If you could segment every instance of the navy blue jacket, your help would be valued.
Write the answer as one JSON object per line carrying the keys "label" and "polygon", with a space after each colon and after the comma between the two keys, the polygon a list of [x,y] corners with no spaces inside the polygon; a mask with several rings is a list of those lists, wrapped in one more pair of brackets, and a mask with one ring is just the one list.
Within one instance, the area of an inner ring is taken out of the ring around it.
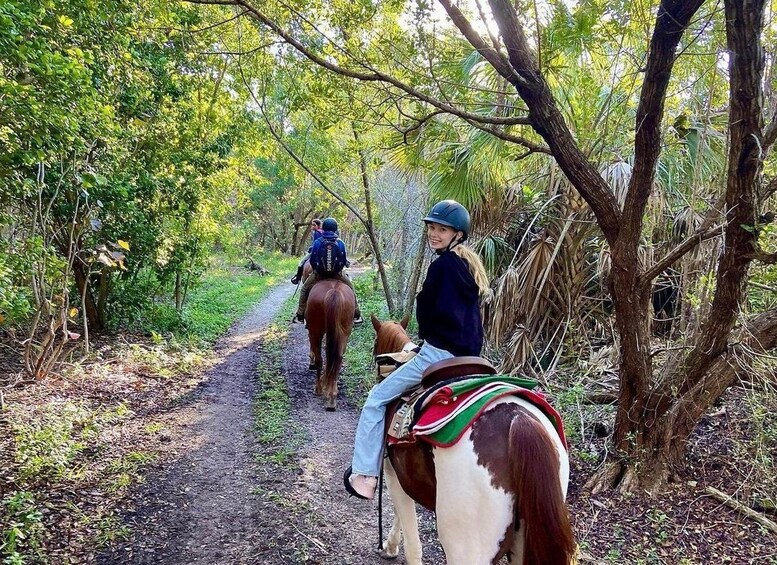
{"label": "navy blue jacket", "polygon": [[479,356],[483,345],[483,329],[479,306],[479,290],[466,262],[453,251],[445,251],[430,264],[421,292],[417,296],[416,315],[420,337],[435,347],[448,351],[455,356]]}
{"label": "navy blue jacket", "polygon": [[315,271],[319,271],[319,265],[316,264],[317,257],[316,252],[320,246],[324,243],[325,240],[336,240],[337,245],[342,251],[343,255],[345,258],[345,266],[349,266],[349,263],[344,242],[339,238],[337,232],[322,231],[320,236],[316,238],[310,250],[311,256],[311,263]]}
{"label": "navy blue jacket", "polygon": [[313,245],[316,241],[322,237],[323,237],[323,231],[319,229],[313,231],[311,235],[312,239],[311,245],[309,247],[307,251],[307,253],[311,253]]}

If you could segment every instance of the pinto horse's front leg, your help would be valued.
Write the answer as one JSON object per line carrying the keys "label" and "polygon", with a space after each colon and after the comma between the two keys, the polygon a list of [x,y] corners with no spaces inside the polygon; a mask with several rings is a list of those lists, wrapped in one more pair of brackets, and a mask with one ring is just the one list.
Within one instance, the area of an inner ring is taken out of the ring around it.
{"label": "pinto horse's front leg", "polygon": [[384,543],[380,555],[385,558],[392,559],[398,556],[401,534],[404,534],[405,556],[407,565],[422,565],[422,548],[418,531],[418,523],[415,505],[415,501],[406,494],[400,484],[395,471],[387,457],[384,461],[385,475],[389,493],[395,510],[395,519],[388,537]]}

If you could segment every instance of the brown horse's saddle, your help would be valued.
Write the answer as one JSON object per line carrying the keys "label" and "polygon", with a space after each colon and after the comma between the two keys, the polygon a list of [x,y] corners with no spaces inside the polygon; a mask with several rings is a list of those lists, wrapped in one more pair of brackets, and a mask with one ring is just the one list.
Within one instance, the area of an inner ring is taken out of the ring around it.
{"label": "brown horse's saddle", "polygon": [[401,439],[408,436],[414,420],[415,420],[414,407],[420,398],[439,386],[454,380],[473,375],[493,375],[497,373],[495,367],[486,359],[474,356],[448,358],[430,365],[423,373],[421,384],[388,405],[386,415],[386,434],[395,439]]}

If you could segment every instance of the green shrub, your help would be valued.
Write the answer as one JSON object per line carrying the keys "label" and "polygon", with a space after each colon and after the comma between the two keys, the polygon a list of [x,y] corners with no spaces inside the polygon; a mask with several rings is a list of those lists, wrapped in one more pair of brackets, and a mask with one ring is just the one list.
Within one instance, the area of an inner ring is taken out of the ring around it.
{"label": "green shrub", "polygon": [[34,497],[31,492],[21,491],[9,496],[2,500],[1,506],[3,511],[2,532],[0,539],[0,556],[4,565],[21,565],[25,563],[25,556],[41,558],[40,539],[43,531],[41,511],[37,507]]}

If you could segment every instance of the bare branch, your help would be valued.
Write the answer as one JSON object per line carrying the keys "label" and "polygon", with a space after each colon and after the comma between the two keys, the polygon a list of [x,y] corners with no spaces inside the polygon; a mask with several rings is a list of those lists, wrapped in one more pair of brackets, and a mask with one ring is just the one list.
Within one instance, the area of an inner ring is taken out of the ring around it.
{"label": "bare branch", "polygon": [[475,0],[476,5],[481,19],[487,30],[492,43],[493,48],[498,52],[500,51],[500,44],[498,36],[495,36],[488,25],[488,19],[484,11],[480,0]]}
{"label": "bare branch", "polygon": [[704,491],[710,496],[756,521],[760,526],[777,534],[777,524],[763,515],[736,500],[731,496],[711,486],[707,486]]}
{"label": "bare branch", "polygon": [[461,11],[448,0],[438,0],[446,11],[456,27],[463,33],[465,37],[476,50],[504,77],[511,77],[515,82],[524,80],[510,67],[510,63],[502,53],[493,48],[489,47],[485,41],[473,27]]}
{"label": "bare branch", "polygon": [[648,285],[652,284],[652,281],[671,265],[704,241],[718,236],[722,234],[725,226],[721,225],[713,228],[712,225],[716,218],[721,214],[723,206],[725,202],[725,198],[721,197],[708,211],[698,229],[688,238],[673,249],[657,262],[642,275],[639,280],[640,286]]}
{"label": "bare branch", "polygon": [[435,111],[423,117],[419,118],[408,116],[400,109],[398,104],[397,106],[400,114],[404,115],[413,119],[416,123],[410,127],[404,128],[397,128],[399,132],[403,135],[403,140],[406,145],[408,143],[407,136],[412,132],[417,130],[423,126],[426,122],[434,117],[443,113],[442,111]]}
{"label": "bare branch", "polygon": [[529,124],[528,119],[524,117],[509,117],[487,116],[464,111],[423,93],[419,90],[383,72],[371,69],[372,72],[360,72],[340,66],[329,61],[309,49],[262,12],[245,0],[184,0],[191,3],[202,4],[233,5],[244,7],[250,16],[265,25],[282,38],[304,56],[314,63],[337,74],[362,81],[387,83],[438,109],[464,119],[480,123],[502,125],[510,125]]}
{"label": "bare branch", "polygon": [[249,55],[264,49],[273,45],[281,44],[279,43],[281,42],[274,41],[268,42],[247,50],[243,51],[200,51],[196,53],[204,55],[212,55],[235,56],[242,56]]}
{"label": "bare branch", "polygon": [[697,230],[694,234],[673,249],[659,261],[640,277],[640,284],[644,285],[652,283],[652,281],[675,262],[685,255],[704,241],[717,237],[723,234],[724,228],[723,224],[704,231]]}
{"label": "bare branch", "polygon": [[676,58],[676,50],[691,19],[703,3],[703,0],[663,0],[659,8],[648,55],[647,64],[636,117],[636,132],[634,150],[634,165],[623,209],[623,227],[628,230],[630,245],[636,245],[640,237],[645,207],[649,198],[656,171],[656,166],[661,147],[661,126],[667,90]]}
{"label": "bare branch", "polygon": [[508,0],[488,0],[507,50],[511,72],[505,73],[496,66],[497,71],[514,86],[529,109],[529,119],[533,128],[545,141],[560,167],[575,188],[590,206],[604,235],[612,246],[615,242],[621,227],[621,211],[610,188],[591,162],[584,156],[558,108],[549,86],[540,72],[536,57],[529,44],[512,2]]}
{"label": "bare branch", "polygon": [[275,129],[264,111],[265,104],[258,99],[249,85],[243,72],[242,65],[238,65],[242,80],[252,98],[259,108],[262,116],[271,134],[292,159],[316,181],[320,186],[348,209],[362,224],[367,225],[365,220],[358,210],[325,183],[296,153],[283,139]]}
{"label": "bare branch", "polygon": [[748,258],[770,265],[777,264],[777,252],[769,253],[765,252],[759,249],[749,255]]}
{"label": "bare branch", "polygon": [[483,125],[467,120],[467,123],[476,128],[491,134],[500,139],[526,147],[530,153],[544,153],[550,155],[552,155],[551,149],[546,146],[532,142],[522,137],[513,135],[495,127]]}
{"label": "bare branch", "polygon": [[188,33],[198,33],[210,30],[230,22],[236,20],[246,14],[246,10],[237,13],[232,17],[201,28],[192,29],[180,28],[173,28],[177,31]]}

